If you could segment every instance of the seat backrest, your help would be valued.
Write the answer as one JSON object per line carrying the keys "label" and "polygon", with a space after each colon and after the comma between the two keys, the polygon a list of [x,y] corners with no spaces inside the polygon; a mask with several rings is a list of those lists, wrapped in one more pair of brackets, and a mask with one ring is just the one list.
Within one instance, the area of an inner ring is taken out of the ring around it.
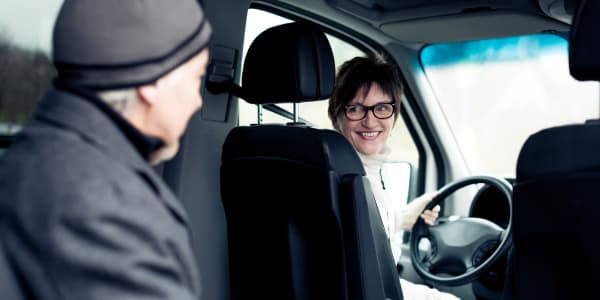
{"label": "seat backrest", "polygon": [[517,170],[517,182],[513,191],[513,268],[510,280],[514,280],[512,291],[517,294],[509,299],[533,299],[534,296],[540,299],[569,299],[576,295],[581,295],[581,299],[595,299],[595,288],[600,282],[600,241],[596,238],[600,223],[597,213],[600,209],[600,203],[596,201],[600,179],[600,124],[583,124],[546,129],[530,137],[520,153]]}
{"label": "seat backrest", "polygon": [[[545,129],[529,137],[523,146],[518,158],[516,182],[513,192],[513,244],[507,281],[506,299],[570,299],[574,297],[582,299],[597,298],[595,289],[600,282],[600,241],[596,238],[600,225],[600,219],[597,214],[600,209],[600,202],[596,201],[600,179],[600,121],[589,121],[585,124],[576,124]],[[596,17],[600,12],[600,1],[581,0],[573,22],[570,40],[570,66],[572,75],[579,80],[600,80],[600,49],[596,31],[600,22]],[[593,54],[588,49],[595,49]]]}
{"label": "seat backrest", "polygon": [[[234,127],[223,145],[221,172],[221,191],[228,229],[231,299],[403,299],[387,238],[360,161],[355,151],[346,139],[336,131],[315,129],[300,125],[269,125]],[[262,33],[248,49],[242,77],[243,86],[233,91],[252,103],[302,102],[324,99],[332,93],[335,71],[331,49],[323,31],[315,24],[297,22],[274,27]]]}

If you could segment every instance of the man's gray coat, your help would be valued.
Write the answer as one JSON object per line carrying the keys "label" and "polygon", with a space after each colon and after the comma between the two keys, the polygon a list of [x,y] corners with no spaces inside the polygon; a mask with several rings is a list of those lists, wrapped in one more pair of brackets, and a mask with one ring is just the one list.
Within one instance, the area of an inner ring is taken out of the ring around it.
{"label": "man's gray coat", "polygon": [[0,163],[0,211],[2,219],[0,236],[10,263],[18,274],[26,293],[36,299],[108,300],[127,299],[173,299],[182,300],[199,298],[199,276],[191,244],[186,214],[177,199],[111,118],[91,102],[76,95],[59,90],[51,90],[42,102],[34,118],[18,136]]}

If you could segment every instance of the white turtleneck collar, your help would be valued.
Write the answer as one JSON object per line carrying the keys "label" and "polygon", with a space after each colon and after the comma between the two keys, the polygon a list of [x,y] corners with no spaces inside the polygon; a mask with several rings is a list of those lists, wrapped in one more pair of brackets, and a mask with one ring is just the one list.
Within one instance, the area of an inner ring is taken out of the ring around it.
{"label": "white turtleneck collar", "polygon": [[387,162],[392,151],[390,147],[385,145],[381,152],[375,154],[367,155],[361,153],[357,151],[358,154],[363,164],[368,175],[375,176],[379,176],[378,173],[384,163]]}

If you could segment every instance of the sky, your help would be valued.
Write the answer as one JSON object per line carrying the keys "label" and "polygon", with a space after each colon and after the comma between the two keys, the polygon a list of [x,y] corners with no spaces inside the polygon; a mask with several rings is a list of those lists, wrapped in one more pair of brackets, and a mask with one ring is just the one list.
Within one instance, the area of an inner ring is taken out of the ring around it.
{"label": "sky", "polygon": [[10,39],[12,43],[22,47],[40,49],[50,52],[51,38],[53,24],[61,4],[63,0],[0,0],[0,34]]}

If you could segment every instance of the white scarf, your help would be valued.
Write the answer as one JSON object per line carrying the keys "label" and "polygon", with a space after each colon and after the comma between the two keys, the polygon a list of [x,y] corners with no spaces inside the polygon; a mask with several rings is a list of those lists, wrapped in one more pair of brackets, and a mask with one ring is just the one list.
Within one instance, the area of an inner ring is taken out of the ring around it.
{"label": "white scarf", "polygon": [[391,148],[386,145],[380,153],[369,155],[365,155],[359,152],[357,152],[363,164],[365,171],[370,182],[372,191],[384,226],[389,239],[395,261],[398,262],[401,254],[401,242],[402,232],[397,232],[396,219],[393,202],[390,195],[385,188],[386,183],[382,174],[382,165],[387,162],[391,152]]}

